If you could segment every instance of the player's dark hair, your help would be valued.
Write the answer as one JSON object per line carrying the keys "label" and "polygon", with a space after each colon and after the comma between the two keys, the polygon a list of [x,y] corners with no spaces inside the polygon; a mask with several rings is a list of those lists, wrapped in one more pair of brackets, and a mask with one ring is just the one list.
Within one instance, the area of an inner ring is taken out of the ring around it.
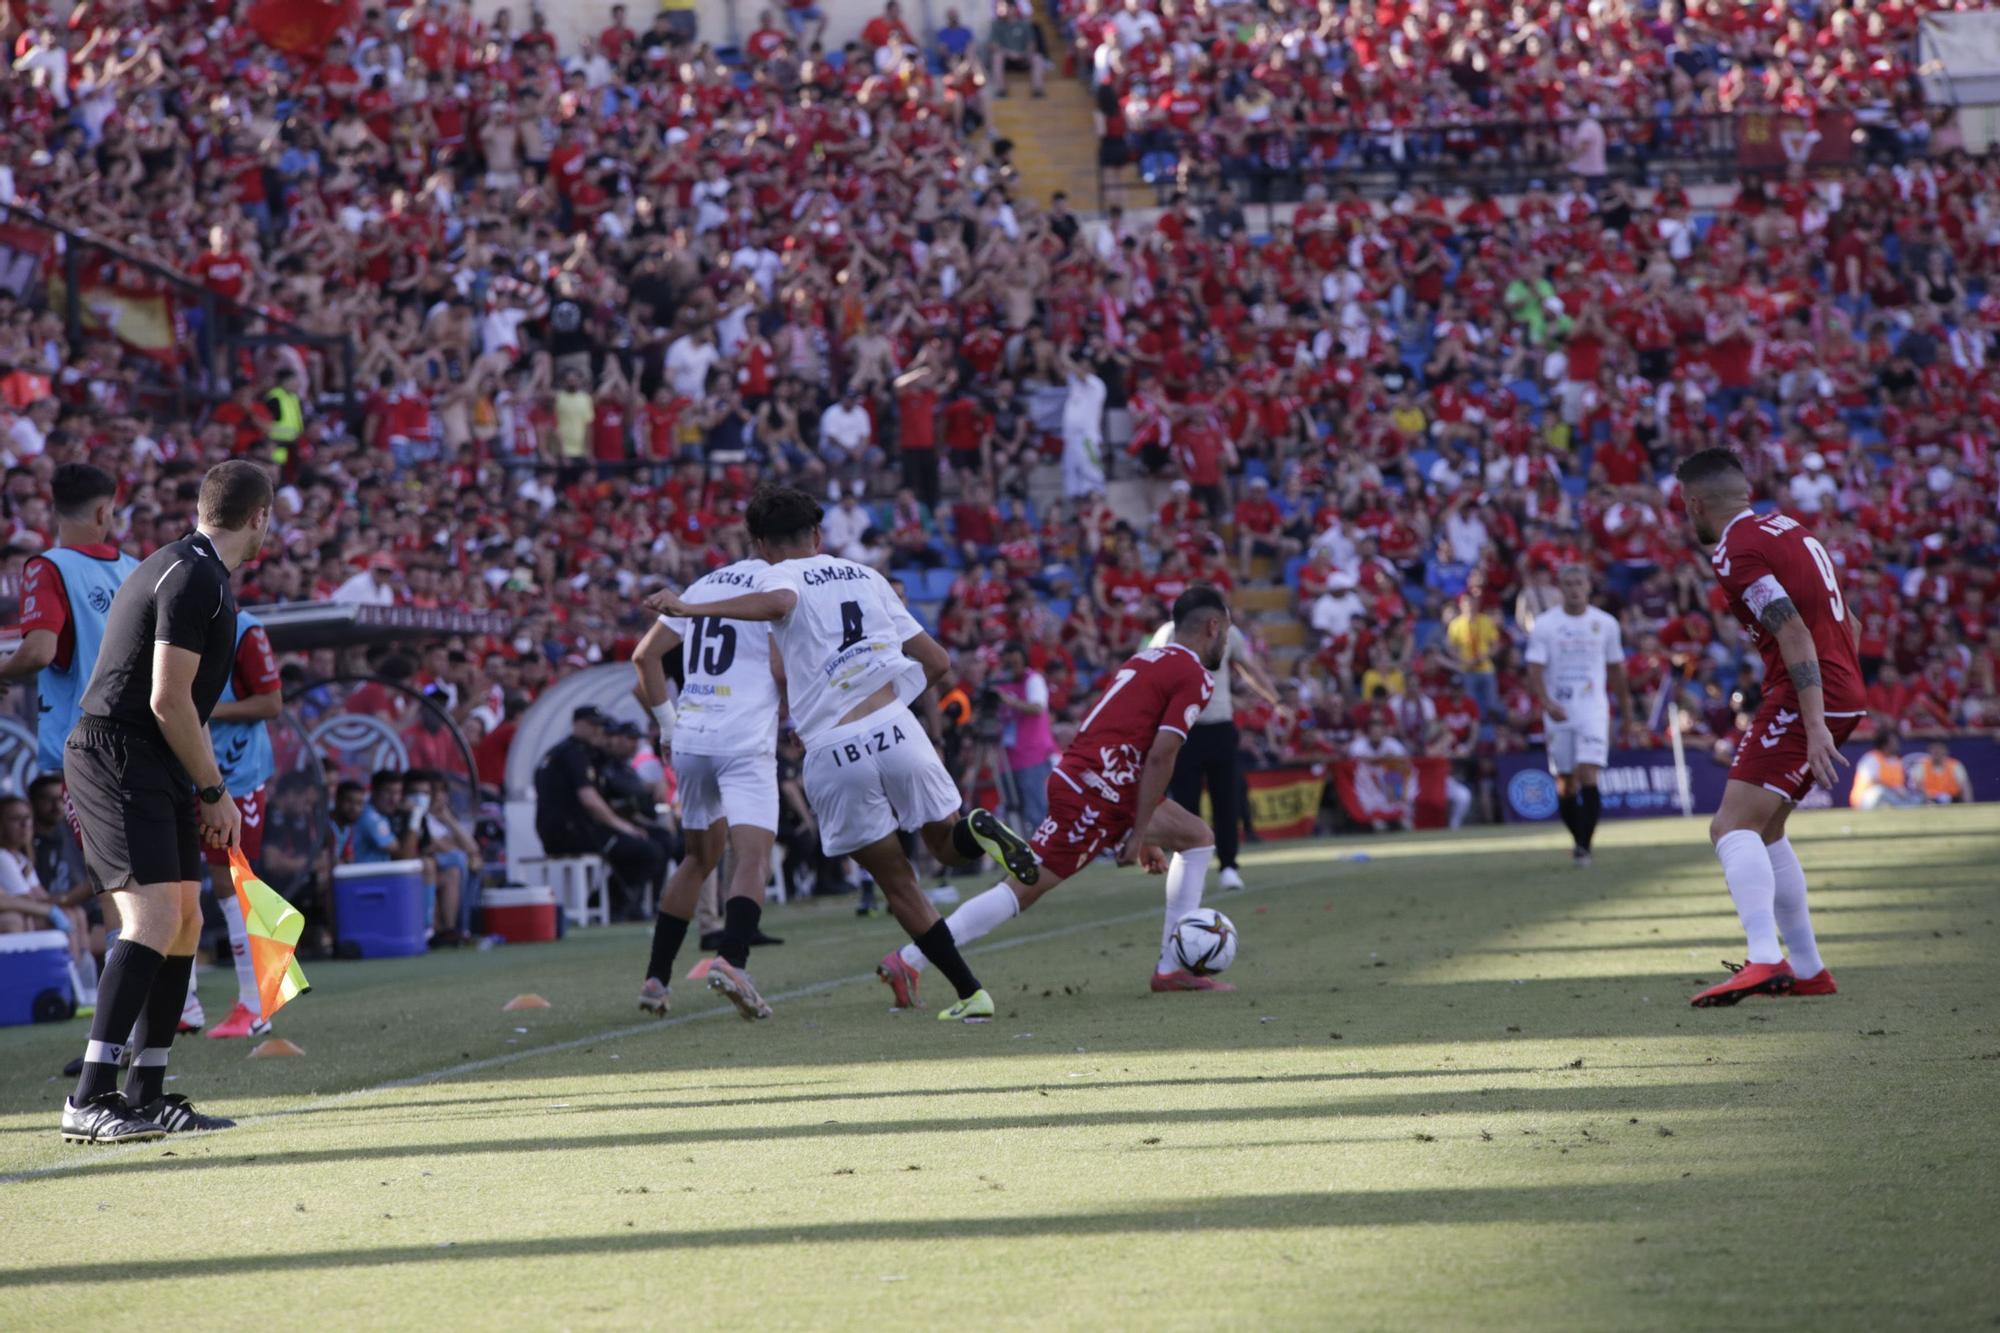
{"label": "player's dark hair", "polygon": [[51,480],[51,495],[54,508],[59,517],[74,520],[86,517],[89,509],[101,499],[116,496],[117,481],[108,473],[90,464],[71,462],[57,468]]}
{"label": "player's dark hair", "polygon": [[59,788],[63,786],[64,782],[62,775],[53,772],[41,774],[29,782],[26,790],[31,798],[44,789],[52,785]]}
{"label": "player's dark hair", "polygon": [[751,537],[758,540],[782,543],[794,540],[820,526],[824,513],[822,506],[807,492],[796,487],[767,485],[757,490],[749,502],[746,513],[746,526]]}
{"label": "player's dark hair", "polygon": [[404,784],[407,776],[404,771],[386,768],[374,772],[371,778],[371,790],[379,790],[390,784]]}
{"label": "player's dark hair", "polygon": [[1731,474],[1747,476],[1743,463],[1733,450],[1723,447],[1711,447],[1689,456],[1677,466],[1675,476],[1683,488],[1695,488]]}
{"label": "player's dark hair", "polygon": [[352,780],[344,780],[339,782],[335,790],[335,800],[339,801],[351,794],[364,794],[367,790],[360,782]]}
{"label": "player's dark hair", "polygon": [[1226,616],[1228,612],[1227,602],[1220,590],[1212,585],[1201,583],[1191,585],[1176,598],[1171,611],[1171,618],[1177,629],[1185,629],[1191,621],[1199,620],[1204,613],[1211,612]]}
{"label": "player's dark hair", "polygon": [[200,484],[198,500],[199,521],[204,525],[231,531],[238,531],[248,526],[258,511],[271,508],[274,500],[274,491],[269,477],[262,467],[248,460],[234,459],[219,464],[210,470]]}

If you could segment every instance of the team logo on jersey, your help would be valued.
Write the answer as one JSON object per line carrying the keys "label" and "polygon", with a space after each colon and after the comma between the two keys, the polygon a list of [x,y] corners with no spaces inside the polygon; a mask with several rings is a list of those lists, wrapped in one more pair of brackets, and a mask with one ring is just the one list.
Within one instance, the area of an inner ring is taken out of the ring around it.
{"label": "team logo on jersey", "polygon": [[1184,727],[1192,727],[1195,723],[1201,710],[1201,705],[1191,704],[1185,710]]}
{"label": "team logo on jersey", "polygon": [[1141,765],[1141,757],[1136,747],[1129,745],[1101,747],[1099,770],[1105,779],[1115,787],[1133,786],[1138,781]]}
{"label": "team logo on jersey", "polygon": [[88,594],[88,601],[92,608],[100,614],[107,613],[112,603],[113,595],[111,591],[102,587],[93,587]]}
{"label": "team logo on jersey", "polygon": [[1557,812],[1559,800],[1556,783],[1549,774],[1535,769],[1524,769],[1513,777],[1508,784],[1507,797],[1510,805],[1519,816],[1528,820],[1540,820],[1550,818]]}

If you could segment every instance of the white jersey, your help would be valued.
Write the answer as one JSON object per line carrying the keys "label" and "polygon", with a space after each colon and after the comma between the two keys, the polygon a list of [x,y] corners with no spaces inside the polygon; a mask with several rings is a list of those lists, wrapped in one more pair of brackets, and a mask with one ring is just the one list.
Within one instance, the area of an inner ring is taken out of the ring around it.
{"label": "white jersey", "polygon": [[1597,607],[1588,607],[1578,616],[1556,607],[1536,615],[1526,652],[1526,662],[1543,666],[1546,692],[1571,715],[1571,721],[1581,721],[1579,710],[1591,717],[1608,714],[1607,667],[1624,662],[1620,626],[1615,618]]}
{"label": "white jersey", "polygon": [[785,662],[792,721],[808,750],[815,748],[853,708],[886,685],[894,685],[897,702],[906,705],[921,694],[926,684],[923,667],[902,654],[903,644],[923,631],[879,572],[856,562],[822,554],[769,566],[758,580],[757,591],[788,590],[798,599],[792,613],[773,623],[774,637]]}
{"label": "white jersey", "polygon": [[[661,617],[662,621],[683,643],[684,683],[680,692],[672,744],[676,752],[721,756],[775,753],[780,702],[771,667],[771,629],[768,624],[707,617]],[[704,575],[686,590],[684,597],[692,605],[754,592],[770,565],[753,557]]]}

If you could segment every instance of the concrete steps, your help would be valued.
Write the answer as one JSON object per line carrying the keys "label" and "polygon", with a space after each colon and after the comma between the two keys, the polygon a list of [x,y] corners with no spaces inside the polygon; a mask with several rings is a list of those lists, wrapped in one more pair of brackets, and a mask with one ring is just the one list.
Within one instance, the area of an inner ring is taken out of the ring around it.
{"label": "concrete steps", "polygon": [[1047,74],[1045,99],[1033,99],[1026,73],[1008,75],[1008,98],[989,96],[988,103],[993,132],[1013,142],[1012,161],[1018,173],[1023,194],[1044,208],[1055,191],[1067,193],[1072,208],[1089,213],[1097,209],[1097,139],[1093,118],[1094,106],[1082,81],[1061,75],[1062,40],[1045,14],[1037,18],[1047,50],[1057,53]]}

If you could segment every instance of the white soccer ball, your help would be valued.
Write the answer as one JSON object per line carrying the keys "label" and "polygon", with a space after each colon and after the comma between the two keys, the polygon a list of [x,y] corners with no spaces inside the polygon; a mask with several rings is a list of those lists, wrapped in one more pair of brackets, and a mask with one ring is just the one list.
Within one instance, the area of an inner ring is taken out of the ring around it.
{"label": "white soccer ball", "polygon": [[1238,934],[1232,922],[1220,912],[1209,908],[1201,908],[1185,916],[1176,924],[1172,945],[1173,955],[1186,970],[1196,975],[1209,975],[1222,972],[1230,966],[1237,952]]}

